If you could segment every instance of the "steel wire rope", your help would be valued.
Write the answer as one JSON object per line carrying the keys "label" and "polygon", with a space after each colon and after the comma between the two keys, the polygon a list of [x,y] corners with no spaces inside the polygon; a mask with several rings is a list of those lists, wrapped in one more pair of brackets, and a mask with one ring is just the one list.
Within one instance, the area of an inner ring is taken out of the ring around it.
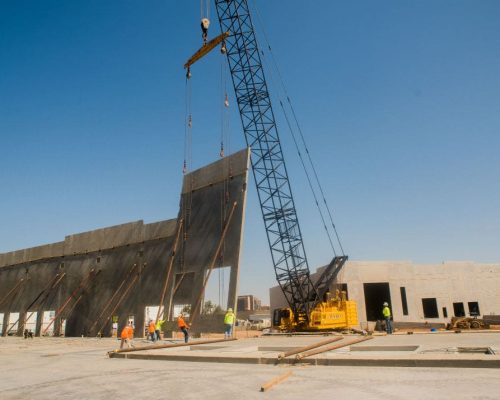
{"label": "steel wire rope", "polygon": [[[191,83],[189,77],[186,77],[185,84],[185,126],[184,149],[184,163],[183,172],[184,176],[191,170],[192,162],[192,121],[191,102],[192,92]],[[185,194],[181,194],[180,214],[184,222],[182,229],[182,234],[183,238],[182,243],[182,247],[180,253],[180,270],[184,269],[185,250],[188,233],[187,234],[190,224],[190,212],[192,200],[192,195],[191,190],[187,190]]]}
{"label": "steel wire rope", "polygon": [[[253,3],[256,11],[257,19],[262,29],[263,35],[269,51],[271,58],[272,65],[276,70],[282,88],[293,116],[295,124],[296,124],[312,170],[314,174],[316,182],[320,191],[324,205],[329,216],[330,222],[343,256],[345,254],[338,232],[334,223],[332,214],[325,197],[323,189],[313,162],[300,125],[286,88],[276,60],[269,42],[264,24],[260,13],[255,1]],[[264,57],[263,50],[261,52]]]}
{"label": "steel wire rope", "polygon": [[319,205],[318,199],[308,172],[298,144],[294,133],[293,132],[288,116],[281,100],[279,100],[282,109],[288,126],[290,131],[301,163],[305,173],[310,188],[314,198],[315,203],[319,212],[322,223],[328,238],[330,244],[335,256],[338,256],[330,234],[328,229],[326,223],[323,213]]}
{"label": "steel wire rope", "polygon": [[[308,184],[312,194],[324,228],[326,234],[331,247],[335,256],[337,256],[337,252],[331,236],[322,210],[319,203],[317,194],[310,176],[310,174],[306,165],[298,142],[286,110],[281,99],[281,97],[278,92],[278,100],[280,104],[282,110],[297,152],[303,170],[306,176]],[[273,72],[271,68],[269,74],[270,80],[273,86],[277,87],[274,82]],[[266,60],[265,54],[262,50],[261,52],[263,60]],[[279,87],[278,90],[279,93]]]}

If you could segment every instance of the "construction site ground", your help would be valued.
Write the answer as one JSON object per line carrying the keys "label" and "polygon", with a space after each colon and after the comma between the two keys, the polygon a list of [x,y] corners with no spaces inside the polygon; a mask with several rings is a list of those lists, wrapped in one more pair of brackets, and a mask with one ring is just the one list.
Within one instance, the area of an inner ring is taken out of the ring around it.
{"label": "construction site ground", "polygon": [[[328,339],[324,336],[258,336],[252,334],[234,341],[195,345],[196,341],[217,339],[217,334],[194,339],[191,346],[122,353],[107,353],[119,347],[119,340],[110,338],[44,338],[25,339],[17,337],[0,337],[0,399],[106,399],[123,397],[148,398],[216,399],[236,396],[243,399],[271,398],[276,399],[302,399],[312,396],[320,398],[381,399],[500,399],[500,332],[496,331],[478,332],[444,332],[383,335],[374,335],[372,339],[350,346],[305,358],[297,362],[293,356],[277,362],[279,353]],[[290,371],[291,375],[265,392],[260,392],[262,385]],[[134,346],[146,346],[151,343],[144,339],[134,339]],[[362,336],[346,335],[338,344],[348,342]],[[178,338],[162,340],[161,344],[182,343]]]}

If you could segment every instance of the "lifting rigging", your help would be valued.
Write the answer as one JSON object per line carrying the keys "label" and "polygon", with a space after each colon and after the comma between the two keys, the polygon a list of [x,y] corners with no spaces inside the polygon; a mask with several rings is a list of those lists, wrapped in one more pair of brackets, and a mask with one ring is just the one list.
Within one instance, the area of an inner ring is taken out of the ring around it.
{"label": "lifting rigging", "polygon": [[[348,327],[357,324],[356,304],[338,293],[334,298],[330,297],[328,291],[348,258],[340,245],[341,255],[337,255],[332,244],[335,256],[316,282],[312,281],[295,206],[264,71],[247,0],[215,0],[217,14],[222,34],[207,42],[209,21],[207,15],[201,17],[203,45],[184,65],[187,81],[191,76],[190,67],[219,44],[223,44],[220,52],[226,56],[247,146],[251,149],[251,164],[276,276],[290,309],[275,310],[273,324],[284,329],[307,330],[316,330]],[[338,238],[331,214],[328,209],[331,223]],[[320,192],[326,205],[323,191],[320,186]],[[325,220],[322,214],[323,226],[327,229]],[[296,117],[292,107],[292,114],[297,124]],[[306,153],[311,163],[309,152],[306,147]],[[311,180],[308,175],[309,184],[312,189]],[[304,140],[299,126],[300,137]],[[315,195],[316,204],[320,203]],[[229,103],[226,94],[225,103]],[[317,174],[313,166],[315,178]]]}

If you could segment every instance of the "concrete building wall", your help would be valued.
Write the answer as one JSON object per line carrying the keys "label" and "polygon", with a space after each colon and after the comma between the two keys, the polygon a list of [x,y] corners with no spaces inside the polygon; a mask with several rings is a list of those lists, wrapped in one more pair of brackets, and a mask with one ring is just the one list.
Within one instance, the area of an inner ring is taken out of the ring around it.
{"label": "concrete building wall", "polygon": [[[18,335],[22,333],[25,321],[32,312],[36,312],[36,334],[43,334],[42,316],[45,311],[52,311],[57,317],[54,322],[54,335],[64,333],[68,336],[110,334],[112,330],[112,316],[118,316],[118,329],[124,326],[130,316],[134,318],[137,334],[142,336],[146,307],[159,305],[165,282],[168,282],[162,306],[171,311],[174,304],[190,304],[192,310],[202,301],[205,279],[211,268],[231,267],[231,275],[227,297],[229,306],[234,308],[236,304],[240,251],[243,229],[249,153],[246,149],[184,176],[178,218],[148,224],[138,221],[66,236],[64,241],[37,247],[0,254],[0,309],[2,334],[7,334],[9,320],[15,313],[19,313]],[[199,331],[215,324],[207,318],[201,318],[193,328]],[[165,279],[171,264],[171,279]],[[173,319],[173,314],[168,311],[164,314]],[[59,331],[65,320],[65,332]]]}
{"label": "concrete building wall", "polygon": [[[368,321],[367,308],[371,306],[381,310],[383,301],[389,301],[392,309],[394,321],[401,323],[447,323],[454,314],[453,303],[463,303],[466,315],[469,315],[468,302],[477,302],[481,316],[494,315],[500,315],[500,264],[480,264],[466,261],[460,262],[446,262],[439,264],[414,264],[408,261],[348,261],[339,277],[339,282],[347,284],[349,299],[354,300],[358,303],[358,315],[361,323]],[[365,304],[366,284],[388,284],[390,298],[381,298],[376,301],[380,304]],[[272,287],[270,293],[271,309],[287,306],[279,287]],[[438,316],[435,318],[425,317],[422,299],[436,299]],[[405,288],[407,302],[408,314],[404,316],[401,292],[401,287]],[[312,275],[313,280],[320,274],[324,266]],[[444,315],[443,308],[446,308],[447,316]]]}

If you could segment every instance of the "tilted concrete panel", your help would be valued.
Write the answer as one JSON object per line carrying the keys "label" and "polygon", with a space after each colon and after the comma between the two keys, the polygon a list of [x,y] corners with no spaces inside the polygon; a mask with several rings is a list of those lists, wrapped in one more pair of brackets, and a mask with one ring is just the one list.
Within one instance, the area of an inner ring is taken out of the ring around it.
{"label": "tilted concrete panel", "polygon": [[[0,301],[12,288],[17,289],[0,304],[0,313],[20,312],[22,320],[28,311],[38,311],[37,334],[41,332],[41,316],[44,311],[61,311],[54,324],[54,333],[59,334],[61,320],[66,319],[66,336],[95,335],[100,331],[104,335],[110,335],[112,324],[111,316],[117,315],[120,330],[129,316],[133,316],[139,336],[143,330],[146,306],[158,305],[171,257],[175,252],[175,257],[172,261],[172,276],[164,301],[165,306],[172,306],[178,299],[185,304],[194,304],[201,295],[203,278],[212,260],[217,259],[214,267],[231,266],[231,280],[228,298],[236,298],[238,268],[244,217],[249,150],[246,149],[186,175],[185,174],[178,218],[146,224],[138,221],[67,236],[64,241],[38,247],[0,254]],[[178,292],[174,296],[174,276],[181,276],[186,272],[190,274]],[[177,249],[173,251],[173,244],[179,230],[179,222],[182,217],[184,223]],[[228,224],[227,235],[222,243],[221,235],[224,223]],[[238,203],[229,222],[228,214],[234,202]],[[86,279],[93,269],[96,276],[91,279]],[[49,290],[45,290],[56,280],[57,285]],[[20,322],[18,334],[22,333],[23,321]],[[221,252],[217,255],[217,246],[221,242]]]}

